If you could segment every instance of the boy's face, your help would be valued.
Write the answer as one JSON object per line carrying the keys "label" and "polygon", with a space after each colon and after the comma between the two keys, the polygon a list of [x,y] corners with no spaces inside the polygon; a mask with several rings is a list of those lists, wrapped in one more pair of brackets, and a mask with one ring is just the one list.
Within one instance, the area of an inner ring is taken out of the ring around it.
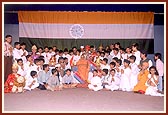
{"label": "boy's face", "polygon": [[72,74],[70,73],[72,72],[68,71],[66,73],[68,76]]}
{"label": "boy's face", "polygon": [[125,62],[124,63],[124,67],[128,67],[129,64]]}
{"label": "boy's face", "polygon": [[24,49],[27,47],[24,45],[22,45],[21,48]]}
{"label": "boy's face", "polygon": [[23,64],[22,60],[21,62],[20,60],[18,63],[19,66],[22,66]]}
{"label": "boy's face", "polygon": [[107,74],[103,71],[102,70],[102,75],[105,76]]}
{"label": "boy's face", "polygon": [[115,75],[115,71],[111,71],[110,73],[113,77]]}
{"label": "boy's face", "polygon": [[45,48],[44,51],[47,52],[49,51],[48,48]]}
{"label": "boy's face", "polygon": [[134,60],[129,58],[130,63],[134,63]]}
{"label": "boy's face", "polygon": [[16,45],[16,48],[19,49],[20,49],[20,44]]}
{"label": "boy's face", "polygon": [[95,71],[93,71],[93,76],[97,76],[99,74]]}
{"label": "boy's face", "polygon": [[114,68],[114,65],[110,64],[110,68]]}

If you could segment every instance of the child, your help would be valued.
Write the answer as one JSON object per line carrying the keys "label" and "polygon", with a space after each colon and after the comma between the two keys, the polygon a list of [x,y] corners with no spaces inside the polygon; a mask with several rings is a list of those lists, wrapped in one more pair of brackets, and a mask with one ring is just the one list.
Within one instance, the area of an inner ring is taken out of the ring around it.
{"label": "child", "polygon": [[101,69],[103,70],[104,69],[108,69],[109,71],[110,67],[108,63],[108,59],[106,58],[104,58],[101,65]]}
{"label": "child", "polygon": [[23,60],[22,59],[18,59],[17,61],[18,67],[18,72],[16,73],[20,74],[20,75],[25,77],[26,76],[26,72],[24,68]]}
{"label": "child", "polygon": [[120,78],[115,75],[116,72],[115,69],[111,69],[110,71],[110,75],[111,81],[108,85],[105,85],[105,88],[112,91],[120,89],[119,88],[120,82]]}
{"label": "child", "polygon": [[36,88],[40,85],[39,84],[37,80],[37,76],[38,76],[36,71],[31,71],[30,74],[31,77],[28,77],[26,80],[26,84],[24,88],[25,89],[31,91],[31,90]]}
{"label": "child", "polygon": [[98,77],[98,72],[99,71],[95,70],[93,72],[93,79],[92,77],[91,82],[88,86],[88,88],[94,91],[98,91],[102,89],[103,89],[102,82],[101,83],[101,79],[102,78]]}
{"label": "child", "polygon": [[136,58],[135,62],[138,66],[140,63],[140,59],[141,61],[140,55],[140,51],[138,49],[138,45],[139,47],[138,43],[133,43],[132,46],[132,53]]}
{"label": "child", "polygon": [[74,79],[71,74],[71,69],[67,69],[66,72],[67,73],[63,76],[62,81],[62,83],[64,88],[75,88],[77,84],[78,83],[75,83]]}
{"label": "child", "polygon": [[130,63],[130,67],[132,71],[131,70],[130,82],[131,88],[132,90],[137,83],[138,82],[138,78],[137,78],[140,70],[139,70],[138,66],[135,62],[136,58],[134,55],[131,55],[129,58]]}
{"label": "child", "polygon": [[121,76],[120,89],[123,91],[131,91],[130,83],[129,79],[130,81],[131,71],[131,70],[129,66],[130,62],[129,60],[125,59],[124,60],[124,69],[121,69]]}
{"label": "child", "polygon": [[103,69],[102,72],[102,78],[101,79],[103,88],[105,88],[105,85],[108,85],[111,81],[111,80],[108,74],[108,69]]}
{"label": "child", "polygon": [[46,88],[49,90],[54,91],[58,90],[62,90],[62,85],[60,83],[59,79],[57,75],[58,75],[58,71],[56,69],[52,69],[51,72],[52,72],[52,76],[47,80],[47,84]]}
{"label": "child", "polygon": [[162,82],[164,70],[164,65],[161,59],[161,53],[155,53],[154,59],[156,62],[156,68],[159,74],[159,78],[158,89],[159,92],[162,92],[163,89]]}
{"label": "child", "polygon": [[163,94],[157,92],[157,87],[159,76],[157,75],[159,75],[157,71],[155,66],[151,66],[149,69],[150,74],[148,74],[148,79],[146,83],[147,88],[145,94],[145,95],[158,96],[163,96]]}
{"label": "child", "polygon": [[15,62],[12,66],[12,73],[8,75],[8,77],[4,85],[4,91],[5,93],[9,93],[12,92],[12,88],[14,83],[15,78],[16,78],[21,75],[17,74],[18,68],[18,66]]}
{"label": "child", "polygon": [[13,55],[13,61],[15,62],[19,59],[21,58],[20,47],[20,43],[19,42],[15,42],[14,44]]}

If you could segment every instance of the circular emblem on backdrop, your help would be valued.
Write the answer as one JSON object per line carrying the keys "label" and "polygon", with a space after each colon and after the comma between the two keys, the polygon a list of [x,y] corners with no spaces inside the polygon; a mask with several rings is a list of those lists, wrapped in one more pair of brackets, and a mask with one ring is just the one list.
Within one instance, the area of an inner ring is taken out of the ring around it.
{"label": "circular emblem on backdrop", "polygon": [[69,31],[70,34],[73,38],[78,39],[76,38],[81,38],[84,34],[84,28],[79,24],[75,24],[73,25],[72,25]]}

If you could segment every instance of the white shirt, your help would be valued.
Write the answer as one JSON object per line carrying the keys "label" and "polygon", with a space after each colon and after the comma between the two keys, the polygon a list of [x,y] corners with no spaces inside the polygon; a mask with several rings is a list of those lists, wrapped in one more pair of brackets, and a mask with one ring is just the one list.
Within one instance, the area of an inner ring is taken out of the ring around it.
{"label": "white shirt", "polygon": [[21,54],[20,49],[18,49],[14,48],[13,51],[13,60],[16,61],[17,59],[21,59]]}

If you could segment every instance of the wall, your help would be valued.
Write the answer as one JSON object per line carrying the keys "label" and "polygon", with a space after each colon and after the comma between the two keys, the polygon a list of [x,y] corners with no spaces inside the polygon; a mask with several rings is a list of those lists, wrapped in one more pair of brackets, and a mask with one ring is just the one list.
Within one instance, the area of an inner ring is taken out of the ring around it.
{"label": "wall", "polygon": [[[155,32],[154,37],[155,37],[154,42],[154,50],[155,52],[159,52],[163,55],[161,56],[164,57],[164,26],[159,25],[155,25],[154,30],[154,34]],[[13,40],[12,44],[14,44],[14,42],[19,41],[19,28],[18,24],[5,24],[4,27],[4,34],[5,34],[4,36],[8,34],[11,34],[13,36]],[[149,58],[153,60],[153,56],[155,56],[151,54],[147,56],[149,57]]]}

